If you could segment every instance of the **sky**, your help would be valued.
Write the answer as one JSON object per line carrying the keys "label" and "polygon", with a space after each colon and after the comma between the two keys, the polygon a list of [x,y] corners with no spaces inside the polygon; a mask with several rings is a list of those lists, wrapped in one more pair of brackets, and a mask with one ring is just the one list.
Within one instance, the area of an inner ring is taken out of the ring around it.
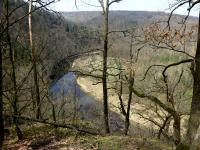
{"label": "sky", "polygon": [[[170,12],[169,6],[171,5],[169,4],[173,4],[174,0],[123,0],[119,3],[116,3],[112,5],[111,10],[121,10],[140,11],[161,11]],[[51,4],[51,8],[57,11],[95,11],[99,10],[100,12],[101,8],[99,7],[94,7],[97,6],[99,6],[98,0],[77,0],[77,5],[78,7],[75,6],[75,0],[60,0],[60,1],[52,5]],[[183,14],[187,14],[187,10],[188,6],[187,5],[178,10],[174,13]],[[191,13],[192,15],[197,16],[198,14],[199,6],[196,6]],[[96,5],[94,6],[91,6],[87,4]]]}

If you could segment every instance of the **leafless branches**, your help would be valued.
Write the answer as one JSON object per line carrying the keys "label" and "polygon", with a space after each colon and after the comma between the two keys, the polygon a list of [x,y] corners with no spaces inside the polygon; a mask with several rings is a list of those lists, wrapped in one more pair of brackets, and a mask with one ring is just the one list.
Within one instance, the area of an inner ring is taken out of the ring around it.
{"label": "leafless branches", "polygon": [[98,0],[102,8],[103,14],[107,13],[104,11],[106,11],[105,8],[104,4],[104,0]]}
{"label": "leafless branches", "polygon": [[[42,8],[44,8],[49,5],[53,3],[57,2],[57,0],[50,0],[52,1],[48,1],[47,3],[41,3],[40,6],[34,8],[34,10],[33,8],[31,12],[29,12],[13,21],[14,22],[10,22],[9,27],[10,27],[14,25],[18,22],[22,20],[28,16],[29,15],[33,13]],[[7,29],[7,27],[6,27],[1,31],[0,35],[0,39],[4,33]],[[23,5],[22,3],[21,7],[16,7],[16,9],[14,9],[14,11],[12,9],[9,15],[11,15],[13,12],[22,7]],[[4,24],[6,20],[1,22],[3,22],[2,26]]]}
{"label": "leafless branches", "polygon": [[177,66],[181,64],[188,63],[190,63],[194,61],[193,59],[185,59],[187,60],[182,60],[178,62],[170,64],[166,66],[165,67],[162,73],[163,77],[164,77],[164,81],[166,81],[166,77],[167,77],[165,74],[166,71],[171,67]]}
{"label": "leafless branches", "polygon": [[178,0],[173,4],[171,6],[172,10],[171,11],[168,18],[167,23],[168,25],[167,26],[169,30],[171,29],[170,24],[170,22],[174,12],[178,9],[182,7],[183,5],[188,4],[189,4],[189,6],[187,10],[188,10],[188,13],[183,22],[184,25],[189,16],[190,12],[194,6],[195,6],[200,3],[200,1],[198,0],[195,1],[191,0]]}
{"label": "leafless branches", "polygon": [[118,3],[123,0],[111,0],[113,1],[109,2],[109,6],[110,6],[114,3]]}
{"label": "leafless branches", "polygon": [[181,0],[181,2],[176,2],[178,3],[174,4],[175,5],[171,7],[174,7],[171,12],[170,11],[169,17],[167,21],[169,30],[171,29],[170,26],[170,21],[173,14],[175,10],[176,10],[180,7],[190,2],[188,1],[190,0]]}
{"label": "leafless branches", "polygon": [[48,120],[44,119],[43,120],[39,119],[30,118],[21,116],[17,116],[3,115],[6,117],[15,117],[15,118],[23,120],[32,122],[36,122],[44,124],[51,125],[55,127],[66,128],[74,130],[76,130],[81,133],[81,132],[84,133],[90,134],[92,135],[96,135],[100,134],[98,133],[84,129],[83,128],[71,125],[64,124],[60,124],[52,122],[48,122]]}

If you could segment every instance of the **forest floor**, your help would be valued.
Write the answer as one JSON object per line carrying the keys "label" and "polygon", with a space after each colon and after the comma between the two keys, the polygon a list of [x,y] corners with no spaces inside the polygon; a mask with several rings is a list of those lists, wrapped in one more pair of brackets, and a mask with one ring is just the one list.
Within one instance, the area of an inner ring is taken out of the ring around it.
{"label": "forest floor", "polygon": [[30,126],[23,126],[23,132],[25,139],[20,141],[18,141],[16,136],[12,135],[13,136],[8,136],[5,142],[3,150],[59,150],[113,150],[169,150],[173,149],[170,145],[164,144],[159,141],[155,139],[140,138],[136,138],[129,136],[119,136],[115,135],[109,136],[97,136],[82,134],[76,132],[71,130],[58,128],[56,129],[52,127],[45,125],[37,123]]}

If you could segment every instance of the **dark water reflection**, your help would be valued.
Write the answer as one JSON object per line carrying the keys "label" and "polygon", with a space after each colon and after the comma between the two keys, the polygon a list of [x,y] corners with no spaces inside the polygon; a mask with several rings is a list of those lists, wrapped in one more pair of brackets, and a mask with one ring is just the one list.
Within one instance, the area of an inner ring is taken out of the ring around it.
{"label": "dark water reflection", "polygon": [[[71,72],[66,74],[57,81],[50,89],[50,97],[51,97],[53,101],[58,102],[62,100],[64,96],[64,98],[68,98],[70,97],[72,101],[76,99],[76,104],[78,109],[77,111],[83,116],[80,118],[83,118],[87,120],[91,120],[102,123],[101,124],[102,126],[103,122],[102,115],[103,110],[102,107],[102,103],[96,100],[91,96],[84,92],[81,88],[77,83],[76,77],[75,73],[74,73]],[[110,111],[110,123],[111,125],[113,130],[121,130],[123,127],[123,122],[119,115],[117,113]]]}
{"label": "dark water reflection", "polygon": [[76,79],[76,75],[72,72],[71,72],[67,74],[66,74],[57,81],[50,89],[50,95],[53,100],[58,100],[63,96],[67,96],[72,94],[79,98],[86,96],[86,94],[82,91],[80,87],[77,83]]}
{"label": "dark water reflection", "polygon": [[84,92],[77,83],[76,78],[77,78],[75,74],[71,72],[70,72],[59,79],[50,89],[50,97],[51,97],[53,101],[58,101],[58,102],[64,98],[64,99],[67,98],[72,100],[76,100],[76,106],[78,110],[77,111],[81,112],[83,117],[87,119],[93,119],[97,117],[97,115],[100,116],[100,114],[97,114],[101,112],[101,106],[95,99]]}

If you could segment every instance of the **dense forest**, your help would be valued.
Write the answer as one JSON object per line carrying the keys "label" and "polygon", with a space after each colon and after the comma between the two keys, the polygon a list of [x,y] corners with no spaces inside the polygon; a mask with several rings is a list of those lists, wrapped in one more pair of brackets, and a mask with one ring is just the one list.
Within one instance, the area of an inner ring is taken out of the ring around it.
{"label": "dense forest", "polygon": [[[167,150],[200,150],[200,26],[200,17],[191,16],[190,12],[198,7],[200,0],[175,0],[171,5],[171,13],[147,11],[113,11],[109,8],[117,3],[119,5],[122,0],[96,0],[103,11],[54,12],[49,6],[60,0],[0,0],[0,7],[0,139],[0,149],[5,150],[47,149],[86,150]],[[188,15],[180,15],[174,13],[179,8],[186,9]],[[74,4],[78,8],[78,0]]]}

